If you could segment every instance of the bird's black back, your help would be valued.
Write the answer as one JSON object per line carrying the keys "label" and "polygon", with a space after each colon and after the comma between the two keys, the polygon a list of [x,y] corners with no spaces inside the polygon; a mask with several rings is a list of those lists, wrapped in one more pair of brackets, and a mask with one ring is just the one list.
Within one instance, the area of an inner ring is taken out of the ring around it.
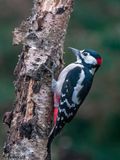
{"label": "bird's black back", "polygon": [[[55,128],[54,129],[54,136],[56,136],[61,130],[64,126],[66,122],[70,122],[72,120],[80,106],[84,100],[88,93],[91,87],[92,82],[93,78],[93,76],[89,71],[87,68],[82,68],[78,66],[77,66],[74,68],[69,72],[68,73],[65,79],[64,84],[63,84],[61,93],[62,93],[60,97],[60,103],[58,113],[58,115]],[[74,102],[72,100],[73,90],[76,85],[77,80],[78,81],[80,77],[81,71],[84,71],[85,77],[81,84],[82,86],[83,84],[83,88],[79,91],[78,96],[79,102],[80,100],[79,104],[72,103]],[[70,104],[71,104],[71,106],[67,105]]]}

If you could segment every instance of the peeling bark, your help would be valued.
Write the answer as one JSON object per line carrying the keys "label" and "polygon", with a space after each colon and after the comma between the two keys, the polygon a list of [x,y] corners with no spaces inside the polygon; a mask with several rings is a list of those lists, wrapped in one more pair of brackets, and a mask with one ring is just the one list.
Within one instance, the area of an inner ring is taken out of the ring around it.
{"label": "peeling bark", "polygon": [[16,77],[14,84],[15,85],[16,99],[14,106],[13,112],[7,112],[4,117],[4,122],[10,127],[9,132],[6,143],[4,148],[4,152],[6,159],[15,160],[15,159],[20,160],[24,159],[27,160],[45,160],[47,156],[47,148],[48,136],[51,129],[52,109],[53,105],[52,101],[51,84],[51,76],[49,71],[45,67],[46,64],[50,69],[54,62],[57,66],[56,73],[56,77],[63,66],[63,46],[67,27],[70,15],[72,8],[72,0],[34,0],[34,6],[32,10],[32,15],[25,21],[23,21],[19,28],[15,28],[13,35],[13,44],[17,45],[22,42],[23,46],[22,53],[20,54],[18,62],[14,73]]}

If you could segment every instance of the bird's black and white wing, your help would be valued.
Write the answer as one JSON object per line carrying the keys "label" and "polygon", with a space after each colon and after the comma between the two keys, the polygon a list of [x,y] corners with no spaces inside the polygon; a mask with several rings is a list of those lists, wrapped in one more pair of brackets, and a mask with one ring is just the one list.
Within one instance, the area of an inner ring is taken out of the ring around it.
{"label": "bird's black and white wing", "polygon": [[55,135],[64,127],[65,123],[71,121],[74,116],[76,113],[80,105],[81,101],[80,97],[77,96],[79,95],[81,90],[82,90],[83,86],[82,84],[85,78],[84,72],[82,68],[81,70],[81,67],[77,66],[75,67],[67,73],[66,77],[63,84],[61,92],[62,93],[60,97],[60,102],[59,106],[57,119],[56,124],[54,129],[54,133]]}

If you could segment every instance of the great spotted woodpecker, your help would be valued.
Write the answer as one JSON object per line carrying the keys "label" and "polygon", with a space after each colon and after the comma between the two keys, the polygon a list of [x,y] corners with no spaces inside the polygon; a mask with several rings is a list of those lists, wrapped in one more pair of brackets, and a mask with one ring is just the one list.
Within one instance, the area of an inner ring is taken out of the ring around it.
{"label": "great spotted woodpecker", "polygon": [[73,63],[69,64],[68,66],[63,69],[59,76],[57,82],[54,78],[52,82],[52,83],[54,95],[54,126],[49,136],[48,146],[49,145],[50,145],[53,139],[62,129],[66,124],[72,120],[76,113],[86,97],[91,87],[93,80],[95,74],[102,62],[102,59],[100,55],[95,51],[90,49],[80,50],[72,48],[70,48],[75,55],[77,60]]}

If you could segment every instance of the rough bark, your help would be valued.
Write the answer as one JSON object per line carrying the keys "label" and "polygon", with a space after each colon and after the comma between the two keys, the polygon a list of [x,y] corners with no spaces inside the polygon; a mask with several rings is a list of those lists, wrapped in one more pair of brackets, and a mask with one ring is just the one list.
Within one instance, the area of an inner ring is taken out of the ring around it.
{"label": "rough bark", "polygon": [[45,65],[50,68],[52,67],[53,63],[55,63],[57,67],[56,72],[57,76],[63,65],[63,47],[67,26],[72,8],[72,0],[34,0],[34,6],[32,10],[32,15],[25,21],[23,21],[19,28],[16,28],[13,33],[14,37],[12,42],[17,45],[22,42],[23,46],[22,53],[20,54],[18,62],[14,72],[16,77],[14,84],[15,85],[16,99],[14,106],[13,112],[7,112],[4,117],[4,122],[10,127],[6,143],[4,148],[4,152],[6,159],[15,160],[15,159],[20,160],[24,159],[27,160],[45,160],[47,156],[47,148],[48,136],[51,129],[52,109],[53,106],[51,88],[51,76],[50,72],[46,69]]}

